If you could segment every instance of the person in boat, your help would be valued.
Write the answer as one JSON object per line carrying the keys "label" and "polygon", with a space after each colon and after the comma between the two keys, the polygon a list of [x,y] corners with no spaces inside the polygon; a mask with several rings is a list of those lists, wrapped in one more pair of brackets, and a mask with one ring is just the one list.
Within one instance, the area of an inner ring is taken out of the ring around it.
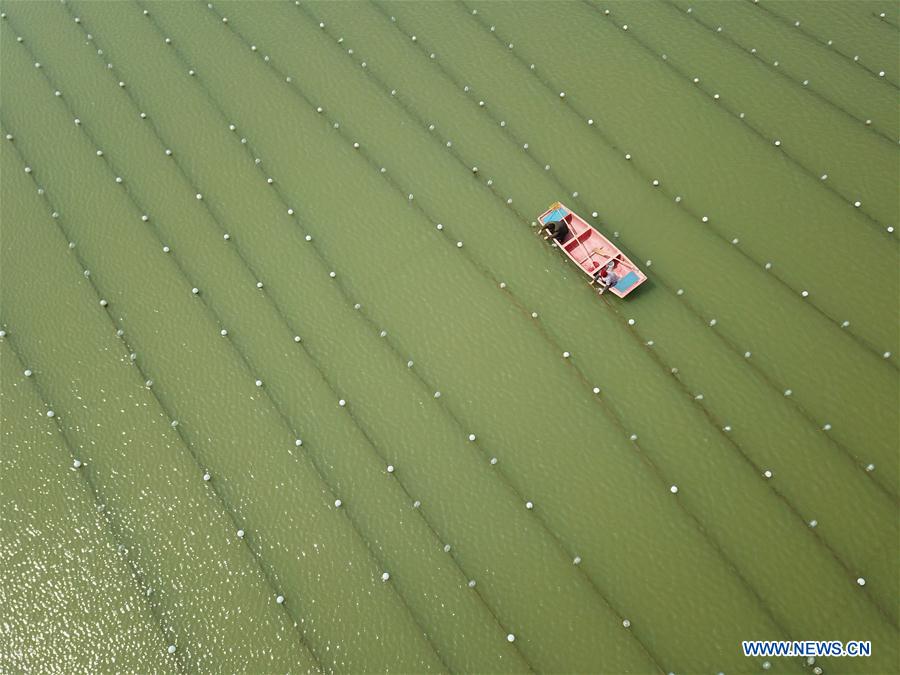
{"label": "person in boat", "polygon": [[544,230],[546,231],[545,240],[552,237],[556,241],[561,244],[565,241],[569,234],[569,229],[568,225],[564,219],[557,221],[552,221],[544,225]]}
{"label": "person in boat", "polygon": [[608,264],[602,268],[595,274],[594,279],[599,285],[600,287],[599,293],[601,294],[618,283],[619,277],[614,270],[616,264],[616,260],[611,260]]}

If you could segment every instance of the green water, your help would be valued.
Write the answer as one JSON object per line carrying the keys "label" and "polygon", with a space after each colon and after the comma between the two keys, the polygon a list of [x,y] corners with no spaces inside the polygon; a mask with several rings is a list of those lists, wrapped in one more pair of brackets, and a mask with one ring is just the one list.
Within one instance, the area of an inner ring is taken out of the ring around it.
{"label": "green water", "polygon": [[[813,672],[802,658],[744,658],[740,640],[872,640],[873,657],[817,660],[826,673],[900,672],[898,645],[898,295],[898,8],[882,2],[392,2],[3,2],[0,28],[2,153],[0,284],[2,447],[0,582],[0,671],[281,672]],[[616,240],[648,274],[648,282],[625,301],[591,293],[580,273],[536,236],[532,221],[559,199]]]}

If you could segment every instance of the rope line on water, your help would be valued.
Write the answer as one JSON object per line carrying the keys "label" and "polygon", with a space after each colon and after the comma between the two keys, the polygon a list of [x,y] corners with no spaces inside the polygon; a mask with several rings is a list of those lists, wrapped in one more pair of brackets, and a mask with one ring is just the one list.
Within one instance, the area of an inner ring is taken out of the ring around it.
{"label": "rope line on water", "polygon": [[[378,457],[385,463],[387,459],[374,443],[370,434],[362,425],[361,421],[348,409],[348,412],[364,438]],[[301,342],[301,347],[310,359],[313,365],[325,383],[337,397],[337,392],[333,385],[325,374],[324,370],[305,345]],[[283,421],[291,430],[295,437],[297,436],[287,415],[274,399],[274,398],[269,390],[265,390],[275,410],[279,414]],[[288,319],[268,293],[263,293],[272,304],[275,311],[288,328],[291,328]],[[401,594],[395,589],[414,620],[422,631],[423,635],[428,635],[418,618]],[[351,518],[351,522],[360,538],[366,543],[370,553],[375,560],[379,560],[373,548]],[[488,606],[484,598],[484,594],[479,590],[477,592],[478,596],[486,606],[491,615],[501,628],[504,626],[494,610]],[[241,357],[248,373],[254,372],[249,360],[235,347],[236,353]],[[191,180],[181,166],[179,166],[182,178],[195,190],[195,182]],[[467,583],[470,578],[465,573],[459,563],[458,556],[454,555],[453,558],[460,573],[464,578]],[[212,209],[208,202],[204,202],[206,208],[210,211],[210,215],[214,222],[221,227],[220,220],[212,211]],[[437,532],[433,525],[422,515],[424,521],[439,542],[444,541],[437,536]],[[312,462],[320,476],[332,492],[333,491],[324,479],[324,474],[319,468],[317,463],[314,458]],[[252,274],[253,270],[245,256],[239,254],[239,257]],[[166,145],[155,125],[153,124],[154,132],[161,145]],[[402,485],[402,481],[397,481],[410,501],[412,501],[409,491]],[[141,109],[133,93],[128,92],[130,97],[137,108]],[[442,662],[445,668],[449,670],[449,666],[443,662],[443,658],[435,649],[435,653]],[[222,326],[222,323],[216,314],[217,323]],[[182,270],[186,279],[187,277],[186,271]],[[519,645],[514,645],[517,649]],[[255,278],[259,278],[257,274]]]}
{"label": "rope line on water", "polygon": [[[196,465],[199,473],[207,470],[210,465],[201,461],[193,443],[182,425],[174,414],[171,407],[165,403],[153,381],[141,365],[138,359],[134,358],[129,360],[136,370],[142,386],[150,392],[181,442]],[[244,538],[247,547],[254,559],[261,574],[276,596],[279,592],[279,585],[276,580],[276,574],[265,565],[259,551]],[[222,506],[223,512],[231,523],[234,531],[240,531],[241,525],[234,508],[220,491],[215,481],[208,481],[211,490]],[[129,355],[137,354],[127,337],[122,325],[117,323],[110,312],[105,313]],[[299,624],[304,623],[295,617],[289,607],[285,607],[300,634],[301,645],[307,650],[320,671],[324,673],[324,668],[307,643]],[[94,275],[84,276],[101,303],[105,297],[101,291]],[[67,231],[62,218],[52,218],[64,240],[68,242],[74,241]],[[76,248],[74,255],[79,266],[86,271],[90,270]],[[188,279],[186,272],[176,257],[171,257],[182,278]],[[44,188],[42,195],[52,213],[58,213]],[[17,145],[16,152],[22,162],[25,163],[24,155]],[[36,177],[31,173],[31,176],[37,186]]]}
{"label": "rope line on water", "polygon": [[[755,588],[751,586],[744,576],[727,556],[719,543],[714,540],[699,520],[693,514],[689,514],[695,522],[699,532],[705,536],[710,544],[731,567],[738,578],[744,582],[746,590],[754,595],[771,622],[783,633],[787,633],[762,600]],[[270,61],[266,61],[266,65],[276,70],[281,78],[286,80],[310,108],[314,105],[305,92],[293,80],[287,80],[283,72],[274,66]],[[361,151],[359,154],[373,167],[377,167],[378,163]],[[235,32],[235,30],[229,22],[226,26],[232,31],[247,45],[252,44],[249,40]],[[421,211],[430,222],[436,220],[428,215],[420,205],[413,204],[417,209]],[[401,195],[407,193],[393,183]],[[638,450],[643,458],[647,456]],[[346,132],[341,132],[342,136],[346,137]],[[683,505],[679,504],[683,509],[688,510]],[[669,482],[662,479],[667,486]]]}
{"label": "rope line on water", "polygon": [[[200,87],[205,93],[219,113],[222,118],[226,119],[225,115],[220,106],[215,100],[207,88],[200,84]],[[396,190],[405,195],[405,193],[396,181],[389,175],[382,174],[392,186]],[[510,481],[506,479],[509,488],[513,489],[520,499],[520,503],[524,498],[524,494],[518,489],[514,487]],[[304,100],[307,104],[312,105],[311,103],[302,90],[300,90],[294,85],[295,90]],[[276,192],[279,193],[279,197],[284,205],[287,206],[289,202],[282,196],[280,189],[276,189]],[[363,428],[361,420],[356,419],[357,423],[363,433],[368,435],[368,432]],[[560,541],[557,535],[548,528],[548,533],[558,542]],[[376,167],[377,163],[369,157],[368,160],[371,166]],[[401,360],[405,360],[400,350],[396,350],[397,355]],[[464,428],[461,422],[455,418],[455,422],[460,429]],[[249,41],[241,36],[238,36],[244,43],[250,45]],[[350,301],[350,296],[348,292],[344,292],[345,297]],[[249,146],[249,144],[243,142],[245,140],[242,137],[242,145]],[[594,586],[597,584],[590,579],[587,580]],[[622,616],[620,612],[616,611],[617,616],[621,617]],[[247,147],[247,151],[253,154],[249,147]],[[290,84],[290,78],[285,78],[289,84]],[[492,614],[496,617],[495,612],[491,609]],[[417,371],[416,376],[422,378]],[[428,391],[434,391],[430,387]],[[372,322],[372,325],[377,326],[374,322]],[[372,436],[368,436],[370,441]],[[273,184],[277,187],[278,183]],[[519,644],[514,643],[516,647]],[[659,670],[662,670],[661,665]],[[424,384],[424,379],[422,379],[422,380]],[[317,247],[315,247],[318,252]],[[432,525],[432,529],[434,529]]]}
{"label": "rope line on water", "polygon": [[[177,635],[164,619],[158,603],[154,598],[153,589],[133,559],[127,555],[127,548],[123,542],[122,531],[110,514],[101,496],[101,492],[93,478],[88,464],[81,464],[76,467],[76,462],[81,462],[74,450],[77,444],[70,437],[66,428],[58,415],[54,414],[52,420],[61,439],[72,460],[72,466],[85,482],[94,503],[94,509],[108,530],[118,551],[126,550],[126,554],[120,556],[125,562],[131,577],[138,589],[137,595],[142,599],[153,619],[165,644],[172,645],[177,644]],[[6,344],[21,367],[25,367],[26,361],[21,350],[16,344],[15,329],[7,332],[0,342]],[[39,373],[25,379],[30,380],[35,392],[48,413],[55,412],[39,380]],[[187,672],[181,657],[182,652],[172,652],[174,671],[180,673]],[[0,127],[8,128],[1,120]]]}
{"label": "rope line on water", "polygon": [[[747,358],[747,352],[741,349],[720,331],[715,331],[715,335],[726,345],[733,354],[749,365],[750,368],[762,376],[764,380],[775,391],[781,394],[787,389],[778,385],[766,371]],[[855,455],[849,448],[829,434],[827,437],[830,443],[853,461],[861,470],[867,464]],[[799,404],[796,398],[791,398],[792,403],[800,410],[804,418],[818,430],[822,429],[821,423],[816,421],[814,417]],[[681,300],[692,314],[705,325],[709,326],[709,319],[689,301]],[[684,298],[680,288],[676,291],[657,274],[653,279],[673,296]],[[529,217],[522,213],[516,208],[511,206],[511,200],[506,198],[505,202],[515,214],[518,220],[524,223],[529,222]],[[392,97],[413,118],[422,124],[422,119],[417,115],[397,97]],[[505,199],[494,186],[492,180],[481,184],[487,187],[500,201]],[[896,502],[898,498],[877,480],[873,479],[877,486]],[[452,146],[449,151],[464,167],[469,165]],[[569,192],[554,172],[547,171],[551,177],[564,192]],[[458,82],[439,62],[437,65],[451,81]],[[530,152],[526,154],[539,166],[541,162]],[[573,197],[576,203],[586,207],[578,197]],[[418,41],[420,48],[427,52],[427,48]],[[871,478],[873,474],[865,472]]]}
{"label": "rope line on water", "polygon": [[[871,132],[894,147],[898,142],[865,118],[861,118],[840,104],[832,100],[813,87],[792,76],[780,67],[780,60],[770,62],[764,59],[756,48],[748,47],[740,43],[718,27],[714,28],[704,21],[695,16],[691,8],[687,11],[682,11],[678,5],[672,0],[660,0],[661,3],[680,13],[690,16],[700,25],[709,30],[746,56],[752,56],[769,70],[778,74],[793,84],[799,86],[824,103],[837,110],[850,119],[869,128]],[[581,0],[586,4],[596,9],[590,0]],[[647,49],[652,49],[647,45]]]}
{"label": "rope line on water", "polygon": [[[815,533],[816,537],[820,542],[836,560],[845,571],[850,572],[851,568],[821,536]],[[756,471],[757,475],[762,474],[762,467],[755,464],[746,453],[734,439],[729,437],[728,442],[734,446],[740,453],[745,461]],[[802,519],[804,523],[808,522],[802,516],[797,508],[789,502],[787,502],[791,512]],[[773,488],[774,491],[779,498],[786,501],[786,497],[780,493],[777,489]],[[524,222],[527,219],[513,207],[520,219]],[[701,403],[697,402],[707,415],[709,415],[708,409]],[[722,433],[722,427],[713,422],[718,432]],[[837,448],[849,452],[847,449],[842,446],[838,445]],[[854,457],[850,457],[854,459],[856,464],[859,464],[859,460]],[[589,380],[582,374],[582,376],[585,382],[589,382]],[[876,599],[872,601],[881,609]],[[524,312],[526,312],[525,308],[520,305],[520,309]],[[810,416],[808,421],[815,423]],[[881,485],[876,482],[877,487],[881,487]],[[409,114],[415,118],[415,114]],[[558,341],[555,347],[559,347]],[[737,348],[732,347],[736,352]],[[889,493],[888,497],[893,497]],[[894,503],[897,500],[893,499]],[[451,153],[455,155],[457,153]],[[671,292],[671,289],[667,289]]]}
{"label": "rope line on water", "polygon": [[775,11],[766,4],[760,4],[758,0],[745,0],[756,7],[765,12],[784,25],[795,28],[798,32],[813,42],[837,54],[851,63],[863,69],[879,81],[887,83],[895,89],[899,88],[896,82],[886,79],[885,71],[881,70],[877,71],[860,61],[858,55],[851,56],[834,45],[832,40],[826,40],[803,27],[799,19],[793,22],[783,15]]}
{"label": "rope line on water", "polygon": [[[814,300],[810,300],[807,291],[794,288],[777,272],[771,272],[772,265],[756,259],[738,245],[739,240],[726,234],[706,217],[684,206],[685,210],[691,214],[694,220],[705,225],[704,230],[709,232],[726,244],[741,257],[750,262],[777,281],[805,304],[826,318],[843,333],[850,336],[875,357],[888,362],[896,370],[899,366],[890,359],[890,353],[881,351],[856,332],[847,330],[850,322],[843,322],[832,316]],[[654,189],[673,197],[673,203],[684,205],[681,195],[674,195],[665,187],[653,183],[650,175],[640,170],[629,154],[623,155],[634,170]],[[559,90],[544,77],[539,74],[519,53],[513,51],[512,56],[530,71],[552,95]],[[617,143],[598,125],[588,124],[596,130],[603,143],[612,151],[622,152]],[[571,97],[567,97],[565,106],[582,121],[589,118],[572,103]],[[737,118],[745,121],[747,117],[741,117],[744,113],[735,113],[728,105],[717,102],[717,104]],[[824,183],[815,175],[797,161],[793,162],[819,184]],[[672,63],[669,58],[663,60],[687,80],[687,75]],[[885,232],[870,215],[855,207],[881,231]],[[778,151],[786,157],[792,158],[776,138]],[[489,34],[502,44],[507,44],[494,29]],[[766,141],[765,136],[747,122],[746,127],[754,131],[756,135]],[[828,185],[828,189],[837,194],[848,204],[857,203],[845,198]],[[488,27],[475,13],[475,20],[483,27]],[[637,40],[644,48],[653,53],[651,48]],[[886,234],[892,235],[893,225]],[[464,7],[468,7],[464,2],[459,2]],[[587,5],[589,0],[583,0]],[[633,31],[629,33],[634,38]],[[700,89],[705,90],[701,85]]]}
{"label": "rope line on water", "polygon": [[[842,322],[839,327],[844,334],[851,337],[865,347],[881,361],[886,360],[895,370],[899,367],[891,360],[885,358],[891,356],[890,351],[880,355],[877,349],[855,333],[847,331],[846,327],[850,322]],[[842,443],[833,438],[833,435],[828,438],[843,452],[853,459],[860,468],[864,468],[866,465],[863,461],[856,457],[854,453]],[[763,374],[767,381],[772,383],[773,387],[780,393],[787,390],[783,387],[779,387],[775,382],[773,378],[766,373],[754,362],[744,359],[752,368]],[[788,287],[796,297],[802,297],[802,293],[799,293],[779,277],[766,269],[766,266],[762,266],[766,273],[770,275],[783,285]],[[736,355],[741,356],[746,353],[737,347],[733,342],[725,339],[720,331],[715,331],[716,335],[722,337],[723,341],[730,346]],[[708,319],[704,317],[703,313],[688,302],[684,302],[703,324],[708,324]],[[808,304],[824,316],[837,326],[837,320],[824,313],[813,301],[803,300],[804,304]],[[602,129],[596,128],[601,137],[611,149],[618,149],[614,142],[608,137]],[[555,91],[554,87],[547,81],[537,74],[529,66],[529,71],[533,73],[544,85],[546,89],[551,92]],[[684,207],[693,216],[696,221],[702,222],[704,218],[690,208]],[[820,424],[816,422],[814,417],[806,411],[805,415],[816,428],[821,428]],[[576,204],[580,204],[586,208],[586,205],[578,198],[577,193],[572,193],[574,199]],[[565,193],[569,191],[554,174],[554,178]],[[639,172],[649,185],[650,183],[649,176],[638,169],[634,169]],[[877,480],[874,481],[887,493],[891,494],[886,487]],[[514,54],[515,58],[524,65],[526,63],[519,54]],[[673,201],[676,203],[683,203],[680,196],[675,195]],[[744,257],[758,263],[747,255],[743,250],[737,249]],[[672,293],[672,288],[663,282],[662,286]],[[520,219],[527,222],[528,218],[520,213],[519,215]],[[657,187],[656,189],[670,194],[664,187]],[[490,31],[502,43],[503,39],[496,35],[496,31]],[[658,281],[663,278],[658,274],[653,277]],[[438,68],[443,68],[442,64],[438,63]],[[625,160],[631,162],[631,161],[627,155]],[[794,398],[794,404],[799,405]],[[895,500],[898,498],[894,495],[892,495]],[[529,151],[528,156],[532,155]],[[533,161],[539,162],[533,158]]]}

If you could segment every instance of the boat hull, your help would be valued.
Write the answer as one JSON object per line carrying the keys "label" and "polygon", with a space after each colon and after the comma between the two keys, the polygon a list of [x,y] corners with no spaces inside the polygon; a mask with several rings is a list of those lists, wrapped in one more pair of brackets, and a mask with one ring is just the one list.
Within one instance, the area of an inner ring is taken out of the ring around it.
{"label": "boat hull", "polygon": [[616,283],[603,289],[621,298],[626,297],[646,281],[647,277],[620,249],[583,219],[558,201],[539,217],[541,225],[545,226],[552,222],[565,222],[569,232],[559,240],[551,237],[548,241],[563,251],[590,279],[600,290],[603,285],[596,281],[598,273],[607,266],[617,278]]}

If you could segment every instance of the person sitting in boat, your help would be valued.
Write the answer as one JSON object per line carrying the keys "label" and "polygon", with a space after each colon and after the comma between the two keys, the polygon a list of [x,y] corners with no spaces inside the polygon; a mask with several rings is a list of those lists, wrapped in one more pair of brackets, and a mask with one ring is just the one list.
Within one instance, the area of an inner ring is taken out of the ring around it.
{"label": "person sitting in boat", "polygon": [[601,294],[618,283],[619,277],[614,270],[616,264],[616,260],[611,260],[607,265],[602,268],[595,274],[594,279],[600,286],[599,294]]}
{"label": "person sitting in boat", "polygon": [[546,231],[545,240],[552,237],[556,241],[561,244],[565,241],[569,234],[569,229],[568,225],[564,219],[557,221],[552,221],[545,224],[543,229]]}

